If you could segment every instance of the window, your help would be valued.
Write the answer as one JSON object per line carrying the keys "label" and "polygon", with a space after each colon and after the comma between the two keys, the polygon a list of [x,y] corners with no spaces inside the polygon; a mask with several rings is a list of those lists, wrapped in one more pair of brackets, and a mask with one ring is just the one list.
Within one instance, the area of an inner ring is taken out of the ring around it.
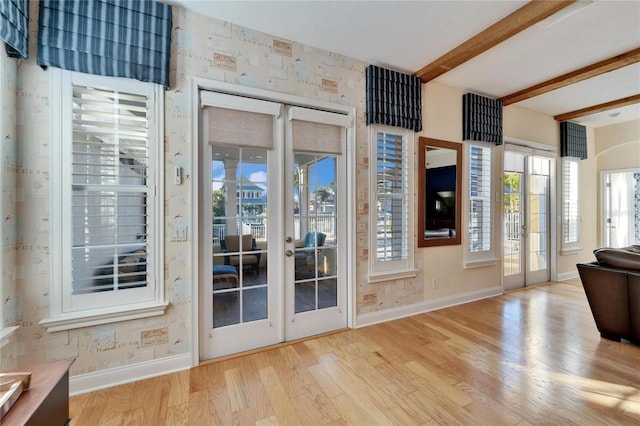
{"label": "window", "polygon": [[491,148],[485,146],[469,145],[469,215],[468,219],[469,231],[469,236],[467,249],[469,253],[490,253],[493,247],[492,240],[493,231],[491,223]]}
{"label": "window", "polygon": [[371,167],[371,214],[370,281],[375,281],[399,278],[398,273],[404,276],[401,270],[410,271],[410,276],[416,274],[413,270],[413,241],[409,240],[413,232],[413,220],[409,204],[409,194],[413,192],[409,186],[412,166],[409,162],[409,154],[412,148],[413,133],[407,130],[380,126],[372,126],[372,138],[370,158],[375,158],[375,167]]}
{"label": "window", "polygon": [[572,157],[562,157],[562,251],[569,251],[580,250],[579,242],[579,224],[580,220],[579,213],[579,185],[580,159]]}
{"label": "window", "polygon": [[59,123],[51,140],[62,140],[60,148],[52,150],[52,262],[53,266],[51,289],[51,319],[42,321],[52,331],[162,314],[165,307],[162,284],[162,192],[158,186],[162,170],[161,97],[157,85],[130,80],[96,76],[55,70],[51,86],[59,89],[52,94],[52,111],[60,111],[52,123]]}

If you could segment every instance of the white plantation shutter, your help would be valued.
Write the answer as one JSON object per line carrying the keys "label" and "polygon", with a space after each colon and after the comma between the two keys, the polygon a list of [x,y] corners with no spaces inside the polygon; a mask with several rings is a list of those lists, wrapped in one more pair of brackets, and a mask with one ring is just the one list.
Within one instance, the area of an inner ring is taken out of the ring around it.
{"label": "white plantation shutter", "polygon": [[491,237],[492,233],[491,224],[491,156],[492,152],[491,148],[483,146],[470,145],[469,194],[469,215],[468,219],[469,245],[469,253],[491,251]]}
{"label": "white plantation shutter", "polygon": [[569,249],[578,248],[579,242],[579,213],[578,209],[579,201],[578,183],[579,179],[579,159],[571,157],[563,157],[562,162],[562,224],[562,249]]}
{"label": "white plantation shutter", "polygon": [[163,97],[160,85],[132,80],[78,73],[52,68],[50,72],[51,84],[51,139],[56,145],[51,151],[51,249],[50,316],[38,322],[50,331],[58,331],[162,315],[168,304],[164,301],[162,232],[164,228],[162,211],[163,191],[162,182],[163,148]]}
{"label": "white plantation shutter", "polygon": [[71,165],[71,272],[74,295],[109,291],[114,292],[136,288],[142,288],[148,286],[147,263],[149,249],[147,244],[151,223],[149,213],[154,196],[154,188],[148,174],[150,161],[148,126],[148,95],[129,93],[80,85],[73,85],[73,119]]}
{"label": "white plantation shutter", "polygon": [[376,166],[377,184],[376,192],[377,210],[377,260],[382,262],[407,259],[408,253],[408,175],[407,152],[407,141],[405,135],[378,131],[376,141],[377,162]]}

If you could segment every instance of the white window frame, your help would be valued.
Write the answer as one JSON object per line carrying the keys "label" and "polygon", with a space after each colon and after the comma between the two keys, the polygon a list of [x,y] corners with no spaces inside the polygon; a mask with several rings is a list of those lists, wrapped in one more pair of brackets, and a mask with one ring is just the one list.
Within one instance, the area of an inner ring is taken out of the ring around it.
{"label": "white window frame", "polygon": [[[163,232],[164,228],[163,199],[164,142],[163,127],[164,108],[162,88],[158,85],[129,79],[97,76],[51,68],[51,141],[62,141],[61,146],[51,142],[51,254],[50,317],[39,322],[51,332],[148,317],[158,315],[163,315],[168,304],[164,301],[163,252]],[[70,235],[70,220],[64,221],[71,216],[71,199],[72,191],[70,165],[72,157],[71,147],[72,133],[72,84],[84,85],[144,94],[150,99],[148,114],[149,156],[148,184],[150,191],[148,197],[153,199],[147,204],[149,220],[153,227],[148,233],[147,272],[149,280],[144,299],[128,304],[114,304],[119,296],[106,292],[72,296],[71,275],[71,240],[64,235]],[[75,308],[74,300],[82,307],[82,298],[92,298],[94,303],[97,294],[104,300],[105,305],[101,307]]]}
{"label": "white window frame", "polygon": [[[561,254],[581,251],[580,240],[581,217],[579,213],[580,207],[580,162],[580,158],[574,157],[562,157],[561,192],[562,214],[561,247]],[[575,225],[575,237],[567,240],[567,235],[570,231],[569,227]],[[576,176],[568,176],[574,166]]]}
{"label": "white window frame", "polygon": [[[4,183],[4,143],[0,143],[0,217],[5,218],[4,211],[5,200],[3,187]],[[0,284],[0,342],[4,343],[5,332],[4,307],[4,286]],[[5,79],[4,61],[7,60],[4,50],[0,55],[3,55],[0,59],[0,81],[0,103],[4,102],[4,77]],[[3,276],[4,272],[4,238],[3,234],[4,226],[0,226],[0,242],[3,246],[3,249],[0,253],[0,280]],[[0,135],[5,135],[5,130],[3,124],[4,120],[0,119]],[[4,107],[0,104],[0,108]]]}
{"label": "white window frame", "polygon": [[[401,128],[381,125],[371,125],[369,137],[370,144],[369,163],[370,180],[369,191],[369,271],[368,282],[373,283],[414,277],[418,274],[414,264],[415,238],[415,227],[413,205],[415,161],[409,160],[415,157],[415,136],[413,131]],[[377,138],[379,133],[391,133],[403,137],[403,168],[406,172],[405,179],[405,185],[403,193],[403,204],[405,208],[403,215],[406,222],[404,226],[403,243],[406,248],[405,256],[401,259],[382,261],[377,260],[377,231],[378,213],[377,166],[378,157],[377,148]]]}
{"label": "white window frame", "polygon": [[[466,194],[464,206],[464,228],[466,231],[463,239],[464,247],[465,268],[478,267],[493,264],[497,262],[496,253],[496,230],[494,224],[496,222],[495,217],[496,207],[494,186],[495,188],[496,152],[495,146],[487,143],[482,143],[468,142],[465,148],[465,181],[464,194]],[[489,182],[488,195],[482,198],[489,203],[489,209],[487,219],[489,228],[489,250],[471,250],[471,241],[470,237],[471,227],[471,209],[472,205],[471,182],[471,150],[475,147],[482,149],[489,152],[490,156],[489,173]]]}

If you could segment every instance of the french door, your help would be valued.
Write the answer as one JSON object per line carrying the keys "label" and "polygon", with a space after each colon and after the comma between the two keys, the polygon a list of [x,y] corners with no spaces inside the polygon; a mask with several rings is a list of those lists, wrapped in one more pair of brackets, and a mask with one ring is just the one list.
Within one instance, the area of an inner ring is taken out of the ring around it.
{"label": "french door", "polygon": [[550,178],[554,160],[550,158],[534,156],[515,151],[505,150],[504,163],[503,224],[503,266],[505,291],[550,281]]}
{"label": "french door", "polygon": [[346,142],[348,116],[269,102],[208,92],[202,92],[202,126],[200,150],[202,169],[200,175],[201,195],[200,234],[200,359],[209,359],[345,327],[347,319],[345,259],[347,241],[344,221],[346,161],[343,152]]}
{"label": "french door", "polygon": [[630,170],[608,171],[602,172],[602,184],[603,222],[602,226],[603,234],[603,245],[607,247],[614,247],[618,248],[640,243],[640,195],[640,169]]}

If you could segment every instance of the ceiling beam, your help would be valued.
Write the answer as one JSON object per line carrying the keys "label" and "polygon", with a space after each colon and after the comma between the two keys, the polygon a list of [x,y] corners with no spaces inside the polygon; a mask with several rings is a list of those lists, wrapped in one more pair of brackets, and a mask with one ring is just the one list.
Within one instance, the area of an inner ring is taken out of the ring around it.
{"label": "ceiling beam", "polygon": [[463,63],[473,58],[531,26],[575,2],[575,0],[559,0],[557,1],[531,1],[506,17],[502,19],[447,53],[419,70],[414,75],[420,78],[425,83],[436,78]]}
{"label": "ceiling beam", "polygon": [[584,116],[596,113],[630,105],[640,103],[640,93],[635,95],[631,96],[608,102],[561,114],[554,116],[554,119],[558,121],[565,121]]}
{"label": "ceiling beam", "polygon": [[501,99],[505,106],[543,94],[547,92],[561,88],[605,73],[610,72],[635,63],[640,62],[640,47],[630,51],[596,63],[552,79],[503,97]]}

